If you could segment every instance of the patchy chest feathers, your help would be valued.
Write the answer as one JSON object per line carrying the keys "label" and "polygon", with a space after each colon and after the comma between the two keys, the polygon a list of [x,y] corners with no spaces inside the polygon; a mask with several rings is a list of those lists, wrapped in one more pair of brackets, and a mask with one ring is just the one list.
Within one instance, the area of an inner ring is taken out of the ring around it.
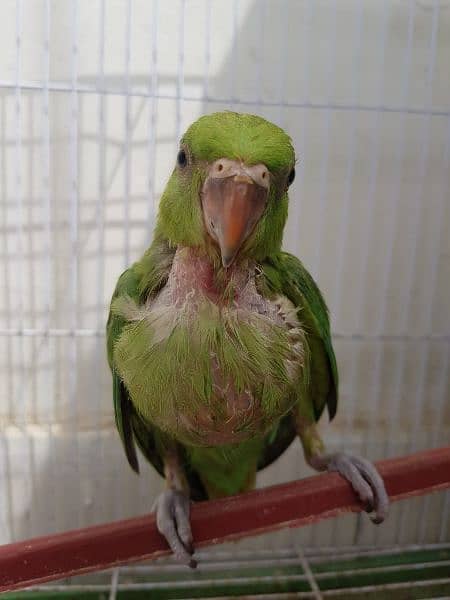
{"label": "patchy chest feathers", "polygon": [[[255,264],[245,268],[234,265],[225,273],[226,281],[219,284],[208,259],[198,256],[191,248],[177,249],[166,287],[143,307],[128,307],[127,318],[135,323],[118,343],[119,370],[141,415],[186,444],[211,446],[239,442],[255,435],[265,433],[296,402],[303,363],[303,332],[299,325],[294,307],[286,298],[266,299],[257,291]],[[122,358],[137,334],[145,340],[138,353],[131,351],[124,362]]]}

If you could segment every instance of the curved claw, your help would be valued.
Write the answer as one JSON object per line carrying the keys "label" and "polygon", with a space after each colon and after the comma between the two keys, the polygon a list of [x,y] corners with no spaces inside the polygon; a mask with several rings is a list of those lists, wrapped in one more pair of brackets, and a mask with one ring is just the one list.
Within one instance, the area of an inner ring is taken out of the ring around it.
{"label": "curved claw", "polygon": [[155,503],[156,515],[156,524],[159,532],[164,536],[178,561],[192,568],[196,568],[197,562],[192,558],[193,550],[193,540],[189,517],[190,513],[190,498],[180,491],[172,490],[167,490],[159,495]]}
{"label": "curved claw", "polygon": [[378,524],[382,523],[385,519],[388,513],[389,505],[389,499],[382,479],[374,465],[365,459],[343,453],[338,453],[329,456],[326,465],[327,470],[339,472],[350,483],[362,502],[366,507],[366,512],[375,512],[375,515],[370,517],[373,523]]}

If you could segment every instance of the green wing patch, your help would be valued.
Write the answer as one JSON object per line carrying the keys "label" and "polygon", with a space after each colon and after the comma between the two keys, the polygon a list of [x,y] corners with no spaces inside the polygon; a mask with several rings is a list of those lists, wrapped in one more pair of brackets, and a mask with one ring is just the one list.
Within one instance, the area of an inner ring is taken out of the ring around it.
{"label": "green wing patch", "polygon": [[[134,440],[132,425],[134,410],[130,397],[124,385],[114,367],[113,356],[115,342],[117,341],[126,322],[122,317],[116,315],[110,310],[107,326],[107,341],[108,361],[112,372],[113,380],[113,399],[115,415],[115,421],[125,452],[128,461],[133,470],[138,474],[139,470],[138,460]],[[132,267],[123,273],[119,279],[113,296],[112,301],[121,296],[127,295],[133,298],[138,298],[139,294],[139,278]]]}
{"label": "green wing patch", "polygon": [[[116,314],[110,309],[107,325],[107,347],[108,361],[113,375],[113,396],[116,425],[129,463],[133,470],[138,473],[139,468],[135,442],[137,443],[146,458],[154,465],[157,470],[161,471],[161,459],[156,455],[152,429],[143,422],[134,407],[127,389],[116,371],[114,364],[114,347],[127,321],[121,316]],[[173,258],[174,250],[170,248],[164,240],[155,239],[152,245],[143,256],[141,260],[125,271],[119,278],[112,298],[111,305],[119,298],[131,298],[138,304],[142,304],[149,297],[155,294],[166,282]]]}
{"label": "green wing patch", "polygon": [[301,262],[294,255],[283,252],[269,259],[263,264],[263,270],[267,285],[272,292],[284,294],[298,309],[299,317],[307,334],[307,338],[309,345],[310,367],[310,378],[309,387],[311,391],[311,398],[314,405],[314,414],[318,421],[326,404],[330,420],[335,416],[337,408],[338,384],[338,374],[336,360],[332,344],[327,306],[319,289],[311,276]]}

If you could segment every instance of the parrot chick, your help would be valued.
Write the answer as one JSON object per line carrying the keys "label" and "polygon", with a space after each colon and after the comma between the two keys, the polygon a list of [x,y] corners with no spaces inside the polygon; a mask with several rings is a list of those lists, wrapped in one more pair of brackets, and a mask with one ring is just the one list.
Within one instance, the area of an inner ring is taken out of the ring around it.
{"label": "parrot chick", "polygon": [[338,471],[350,483],[376,524],[385,519],[389,503],[383,482],[372,463],[344,453],[327,454],[315,424],[326,406],[331,420],[337,409],[338,373],[331,338],[327,307],[314,281],[298,258],[280,249],[288,210],[288,189],[295,177],[295,157],[290,138],[282,129],[255,115],[222,112],[204,116],[190,126],[181,141],[175,167],[160,201],[153,242],[142,258],[120,276],[114,293],[107,326],[108,357],[113,377],[113,393],[116,423],[130,465],[138,473],[137,445],[147,459],[166,480],[166,489],[156,500],[157,526],[180,562],[195,566],[189,517],[190,501],[241,493],[254,487],[256,472],[274,461],[299,435],[307,463],[316,470]]}

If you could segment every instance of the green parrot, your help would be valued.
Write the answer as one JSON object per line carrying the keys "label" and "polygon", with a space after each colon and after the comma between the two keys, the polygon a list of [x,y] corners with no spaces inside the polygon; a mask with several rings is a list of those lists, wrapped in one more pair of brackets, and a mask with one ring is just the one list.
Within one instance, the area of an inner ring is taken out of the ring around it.
{"label": "green parrot", "polygon": [[120,276],[112,299],[107,327],[107,352],[113,378],[113,394],[116,423],[129,464],[137,473],[139,469],[136,447],[166,480],[166,489],[155,501],[157,526],[179,561],[195,567],[189,510],[191,501],[241,493],[254,487],[256,472],[274,461],[299,435],[307,463],[316,470],[336,471],[349,481],[375,523],[383,522],[390,504],[381,477],[369,461],[344,453],[327,454],[315,425],[326,406],[331,420],[337,409],[338,374],[330,333],[328,311],[318,287],[299,259],[280,249],[288,210],[288,189],[295,177],[295,155],[290,138],[282,129],[258,116],[222,111],[199,118],[182,137],[174,169],[161,198],[153,241],[143,256]]}

